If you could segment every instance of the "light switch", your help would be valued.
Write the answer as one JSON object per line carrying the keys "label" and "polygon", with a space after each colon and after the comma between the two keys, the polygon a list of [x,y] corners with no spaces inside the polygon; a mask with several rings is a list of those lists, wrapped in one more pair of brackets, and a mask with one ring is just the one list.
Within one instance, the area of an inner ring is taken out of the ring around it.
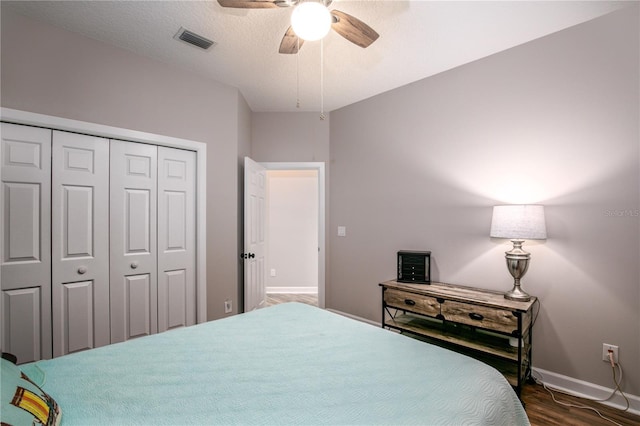
{"label": "light switch", "polygon": [[337,232],[339,237],[345,237],[346,235],[346,227],[344,226],[338,226],[338,230]]}
{"label": "light switch", "polygon": [[276,277],[276,269],[274,268],[273,267],[270,271],[270,276],[272,277]]}

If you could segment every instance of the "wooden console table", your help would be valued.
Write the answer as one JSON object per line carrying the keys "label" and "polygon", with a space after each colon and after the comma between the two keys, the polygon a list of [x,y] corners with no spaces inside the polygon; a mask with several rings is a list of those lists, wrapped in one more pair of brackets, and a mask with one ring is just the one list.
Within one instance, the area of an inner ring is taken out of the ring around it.
{"label": "wooden console table", "polygon": [[503,293],[462,286],[433,282],[429,285],[402,283],[394,281],[387,281],[380,284],[382,288],[382,327],[396,330],[414,337],[467,355],[487,363],[502,372],[520,396],[524,381],[530,377],[531,370],[533,307],[537,300],[534,296],[527,302],[512,301],[504,298]]}

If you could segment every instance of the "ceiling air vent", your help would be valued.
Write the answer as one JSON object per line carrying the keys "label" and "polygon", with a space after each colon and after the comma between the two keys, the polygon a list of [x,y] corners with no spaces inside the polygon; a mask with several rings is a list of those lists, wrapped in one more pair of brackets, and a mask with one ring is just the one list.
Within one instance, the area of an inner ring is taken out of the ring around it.
{"label": "ceiling air vent", "polygon": [[185,29],[181,27],[177,34],[174,37],[175,39],[183,41],[197,47],[206,50],[216,43],[204,37]]}

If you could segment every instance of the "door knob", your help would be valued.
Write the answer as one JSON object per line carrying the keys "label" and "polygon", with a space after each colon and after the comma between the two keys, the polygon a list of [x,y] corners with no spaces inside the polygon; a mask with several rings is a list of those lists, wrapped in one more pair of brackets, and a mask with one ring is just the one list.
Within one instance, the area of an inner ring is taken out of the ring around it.
{"label": "door knob", "polygon": [[87,272],[87,268],[84,266],[80,266],[77,271],[77,273],[81,275],[86,273]]}
{"label": "door knob", "polygon": [[139,265],[139,262],[135,261],[133,262],[132,262],[130,266],[132,269],[136,269]]}

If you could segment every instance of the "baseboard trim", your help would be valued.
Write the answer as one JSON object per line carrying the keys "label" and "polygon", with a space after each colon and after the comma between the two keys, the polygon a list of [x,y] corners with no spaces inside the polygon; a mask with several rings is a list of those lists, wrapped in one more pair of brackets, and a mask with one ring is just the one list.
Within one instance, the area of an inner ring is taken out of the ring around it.
{"label": "baseboard trim", "polygon": [[354,315],[341,311],[333,309],[327,308],[326,310],[336,314],[340,315],[362,322],[375,326],[380,327],[380,323],[364,318]]}
{"label": "baseboard trim", "polygon": [[267,294],[318,294],[318,287],[266,287],[265,289]]}
{"label": "baseboard trim", "polygon": [[[533,367],[533,375],[552,388],[559,390],[578,397],[589,399],[600,399],[608,397],[614,389],[605,387],[535,367]],[[618,392],[608,401],[599,401],[597,402],[617,409],[625,409],[626,403],[622,397]],[[630,405],[628,412],[638,415],[640,415],[640,396],[624,393],[629,401]]]}

